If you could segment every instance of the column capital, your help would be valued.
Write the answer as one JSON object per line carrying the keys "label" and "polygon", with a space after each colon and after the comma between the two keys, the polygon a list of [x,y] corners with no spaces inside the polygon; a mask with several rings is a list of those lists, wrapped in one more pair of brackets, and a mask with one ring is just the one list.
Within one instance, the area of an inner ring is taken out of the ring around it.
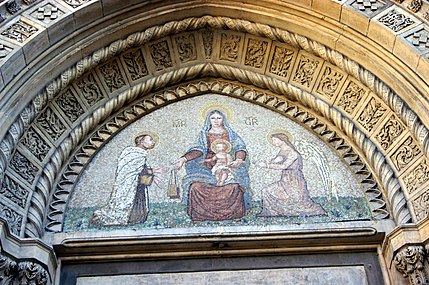
{"label": "column capital", "polygon": [[408,278],[409,284],[414,285],[425,285],[429,284],[428,276],[425,269],[425,265],[427,254],[423,245],[409,245],[399,250],[396,254],[394,258],[394,263],[396,268],[404,277]]}

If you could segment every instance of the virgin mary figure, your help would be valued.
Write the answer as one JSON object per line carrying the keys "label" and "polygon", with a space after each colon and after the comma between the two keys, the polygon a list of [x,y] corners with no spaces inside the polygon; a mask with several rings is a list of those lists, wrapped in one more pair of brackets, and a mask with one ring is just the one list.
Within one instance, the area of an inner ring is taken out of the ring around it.
{"label": "virgin mary figure", "polygon": [[[195,221],[212,220],[227,220],[240,218],[244,216],[247,209],[251,208],[250,191],[250,185],[248,172],[249,166],[248,152],[245,144],[238,134],[231,128],[224,113],[218,110],[213,110],[206,116],[204,124],[193,147],[190,148],[175,164],[176,169],[180,169],[186,163],[186,175],[183,180],[184,198],[184,202],[187,206],[187,211],[191,219]],[[228,141],[231,145],[230,155],[232,155],[233,160],[228,166],[232,174],[230,179],[222,186],[216,186],[217,182],[212,170],[216,162],[210,159],[215,155],[212,149],[211,144],[218,139],[222,139]]]}

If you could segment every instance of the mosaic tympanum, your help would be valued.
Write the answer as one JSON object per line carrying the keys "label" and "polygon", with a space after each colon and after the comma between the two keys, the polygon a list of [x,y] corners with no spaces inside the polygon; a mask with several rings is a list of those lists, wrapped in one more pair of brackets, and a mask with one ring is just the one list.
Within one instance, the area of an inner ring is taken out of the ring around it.
{"label": "mosaic tympanum", "polygon": [[219,95],[204,95],[174,103],[147,115],[125,128],[102,148],[93,159],[78,182],[66,212],[65,231],[100,230],[110,230],[124,227],[162,229],[174,228],[232,226],[261,226],[275,224],[306,223],[371,219],[371,215],[361,187],[346,164],[325,144],[301,125],[270,110],[241,100]]}

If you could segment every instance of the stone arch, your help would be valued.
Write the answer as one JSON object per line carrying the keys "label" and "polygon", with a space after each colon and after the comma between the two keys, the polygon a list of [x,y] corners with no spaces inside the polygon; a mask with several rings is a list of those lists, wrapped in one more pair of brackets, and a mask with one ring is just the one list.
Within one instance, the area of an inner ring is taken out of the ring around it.
{"label": "stone arch", "polygon": [[[366,95],[371,100],[384,100],[386,110],[396,121],[402,120],[402,124],[412,128],[410,134],[417,139],[425,151],[426,137],[421,135],[428,132],[414,114],[398,96],[372,74],[344,56],[312,40],[269,26],[228,18],[218,18],[207,16],[202,18],[192,18],[149,29],[142,33],[133,34],[125,40],[119,41],[97,52],[91,57],[80,62],[47,87],[23,113],[32,116],[22,116],[10,130],[9,139],[18,141],[20,135],[16,135],[17,130],[30,123],[29,117],[35,117],[40,110],[44,109],[48,101],[54,101],[71,90],[69,86],[81,76],[86,76],[113,62],[120,64],[121,58],[117,56],[128,51],[130,47],[145,45],[164,37],[172,41],[170,37],[181,32],[196,33],[198,29],[207,27],[212,29],[227,28],[231,29],[230,33],[245,40],[252,39],[278,47],[277,43],[288,46],[299,54],[298,48],[305,50],[307,56],[318,55],[312,59],[320,66],[339,67],[343,69],[343,77],[347,77],[347,72],[372,89],[373,93],[367,88]],[[329,100],[316,100],[321,95],[310,95],[304,89],[315,92],[298,82],[296,87],[291,84],[287,84],[274,75],[270,77],[261,76],[257,69],[237,61],[235,64],[223,64],[209,61],[205,63],[193,64],[180,63],[176,68],[164,67],[159,71],[152,64],[154,77],[147,80],[145,84],[132,86],[123,97],[115,98],[106,104],[111,111],[134,99],[141,93],[154,91],[166,85],[201,76],[218,76],[239,81],[289,96],[290,100],[297,101],[334,121],[336,116],[347,116],[347,112],[338,112],[338,115],[332,114]],[[29,214],[30,225],[27,229],[27,236],[42,236],[43,216],[51,193],[50,189],[56,183],[56,175],[71,151],[83,138],[78,136],[62,143],[43,172],[43,177],[37,181],[36,191],[32,198],[32,205]],[[369,141],[363,133],[355,137],[355,143],[361,144],[362,152],[372,160],[371,167],[376,169],[382,185],[387,189],[385,194],[393,208],[394,217],[400,223],[408,222],[410,218],[400,186],[391,167],[384,160],[382,155],[377,155],[376,146],[364,146],[365,141]],[[101,116],[96,120],[82,121],[83,127],[72,130],[77,134],[81,135],[90,131],[91,122],[105,117]],[[116,90],[104,81],[104,88],[111,88],[110,93],[115,94]],[[266,58],[262,60],[262,64],[267,64],[270,51],[267,48]],[[344,129],[350,137],[354,137],[353,131]],[[97,116],[101,115],[94,109],[87,108]],[[319,73],[312,80],[311,84],[315,85]],[[200,57],[202,57],[204,47],[200,47]],[[9,148],[10,153],[4,155],[9,157],[13,150]],[[342,123],[340,119],[336,124],[340,127]],[[110,98],[107,91],[105,98]],[[176,63],[181,61],[176,57]],[[350,84],[354,80],[348,79]],[[395,110],[388,111],[389,107]],[[125,83],[117,89],[126,85]]]}
{"label": "stone arch", "polygon": [[[141,41],[167,35],[170,28],[179,23],[186,30],[184,16],[202,20],[213,16],[212,27],[256,36],[307,51],[311,57],[317,56],[338,73],[345,73],[347,83],[352,82],[366,90],[366,99],[373,98],[388,108],[388,112],[405,130],[389,150],[384,150],[377,140],[377,134],[365,132],[357,137],[354,129],[363,130],[358,117],[352,117],[353,124],[348,124],[346,112],[316,92],[279,80],[275,82],[266,79],[274,78],[242,66],[205,61],[182,64],[181,68],[160,73],[139,94],[145,96],[128,101],[118,100],[116,105],[107,104],[104,108],[116,113],[115,107],[126,106],[153,95],[162,100],[166,89],[194,84],[200,81],[210,85],[217,81],[267,94],[254,99],[263,101],[268,108],[276,100],[264,102],[263,98],[277,98],[296,105],[311,114],[333,127],[335,132],[343,136],[369,171],[373,174],[379,190],[373,192],[374,203],[387,204],[397,225],[396,229],[388,228],[381,255],[391,266],[390,277],[394,284],[400,284],[392,264],[412,282],[424,278],[425,254],[422,244],[429,243],[425,234],[429,206],[427,189],[429,173],[427,127],[429,123],[427,112],[429,108],[426,98],[428,88],[429,54],[425,37],[429,33],[427,17],[428,3],[421,1],[370,1],[370,7],[367,2],[322,0],[318,1],[229,1],[220,5],[216,0],[200,1],[113,1],[109,0],[79,1],[25,1],[17,0],[0,3],[1,22],[0,101],[0,216],[7,221],[2,227],[10,227],[13,234],[0,237],[2,252],[22,260],[22,250],[10,250],[18,244],[40,253],[40,243],[37,238],[33,247],[15,236],[50,238],[44,236],[45,224],[51,230],[57,230],[65,197],[69,194],[55,188],[55,198],[51,195],[55,185],[68,174],[60,171],[65,165],[73,167],[73,155],[91,138],[88,151],[100,147],[107,134],[97,130],[98,137],[90,137],[89,132],[96,129],[92,124],[98,120],[109,118],[97,117],[102,104],[86,106],[84,116],[93,116],[86,122],[82,116],[76,123],[69,123],[62,112],[58,119],[69,132],[51,141],[46,133],[36,131],[47,141],[50,166],[46,168],[45,160],[35,166],[44,170],[44,185],[29,185],[10,175],[10,163],[20,150],[29,156],[33,155],[23,148],[22,139],[30,133],[36,118],[47,111],[46,107],[81,79],[114,58],[132,46],[136,35],[142,36]],[[55,257],[51,249],[51,257],[33,256],[43,267],[36,270],[44,276],[49,271],[50,278],[42,284],[55,283]],[[57,20],[39,20],[36,13],[58,7]],[[164,86],[159,82],[172,79],[173,75],[178,79]],[[18,26],[29,32],[21,35],[15,34]],[[408,259],[411,252],[420,259],[417,263]],[[58,115],[58,109],[52,109],[51,116]],[[114,99],[108,91],[105,98]],[[400,156],[403,164],[398,164]]]}

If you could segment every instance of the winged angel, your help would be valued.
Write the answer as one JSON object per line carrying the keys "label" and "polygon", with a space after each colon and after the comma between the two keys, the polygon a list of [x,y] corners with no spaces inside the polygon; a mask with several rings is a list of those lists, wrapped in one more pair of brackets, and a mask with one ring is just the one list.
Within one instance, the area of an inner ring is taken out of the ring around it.
{"label": "winged angel", "polygon": [[317,203],[312,200],[307,189],[307,184],[302,171],[303,165],[303,156],[310,161],[314,163],[321,177],[323,190],[338,199],[337,193],[332,193],[332,188],[329,169],[326,159],[321,151],[315,146],[306,142],[301,142],[295,147],[293,143],[293,138],[291,134],[284,130],[274,130],[268,135],[268,139],[271,144],[280,149],[276,156],[269,161],[257,163],[261,167],[281,171],[281,175],[279,180],[265,187],[262,192],[262,211],[258,216],[300,216],[304,217],[309,216],[327,215],[324,209]]}

